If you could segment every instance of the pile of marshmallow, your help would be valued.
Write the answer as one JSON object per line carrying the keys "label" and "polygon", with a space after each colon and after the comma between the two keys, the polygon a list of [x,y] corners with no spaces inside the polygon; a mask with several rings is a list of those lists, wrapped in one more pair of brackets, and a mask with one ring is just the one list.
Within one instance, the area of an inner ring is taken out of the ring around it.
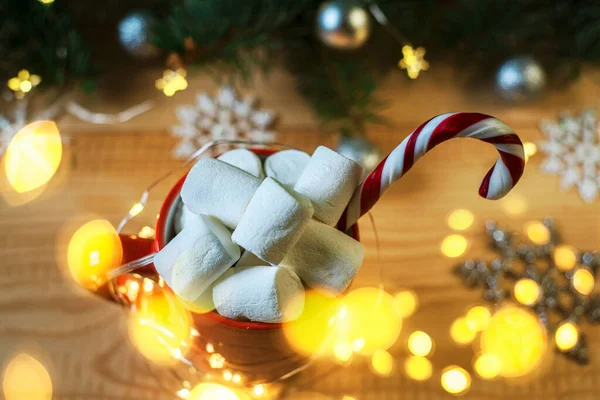
{"label": "pile of marshmallow", "polygon": [[190,171],[181,190],[182,205],[176,217],[175,226],[176,235],[154,258],[155,267],[170,288],[184,300],[206,307],[207,301],[212,303],[219,314],[232,319],[270,323],[285,322],[298,318],[303,311],[305,287],[320,290],[332,296],[339,295],[347,288],[362,264],[365,249],[359,242],[335,228],[353,193],[362,180],[364,171],[359,164],[321,145],[312,156],[297,150],[280,151],[266,158],[264,165],[256,154],[246,149],[237,149],[225,153],[217,159],[199,160]]}

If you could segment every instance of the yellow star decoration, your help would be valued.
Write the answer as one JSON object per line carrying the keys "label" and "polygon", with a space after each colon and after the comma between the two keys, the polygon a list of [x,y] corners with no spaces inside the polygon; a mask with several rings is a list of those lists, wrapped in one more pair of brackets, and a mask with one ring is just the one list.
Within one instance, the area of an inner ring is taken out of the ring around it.
{"label": "yellow star decoration", "polygon": [[41,78],[37,75],[30,74],[27,70],[24,69],[19,71],[16,77],[11,78],[8,82],[8,87],[15,93],[15,97],[19,98],[19,99],[23,98],[26,93],[30,92],[32,88],[36,87],[41,82]]}
{"label": "yellow star decoration", "polygon": [[186,78],[186,72],[184,68],[180,68],[176,70],[169,69],[164,71],[163,77],[157,80],[155,84],[156,88],[163,91],[166,96],[173,96],[177,91],[181,91],[186,89],[188,85]]}
{"label": "yellow star decoration", "polygon": [[406,69],[408,76],[412,79],[417,79],[421,71],[425,71],[429,69],[429,64],[424,58],[426,51],[423,47],[419,47],[416,49],[409,45],[406,45],[402,47],[403,59],[399,61],[399,65],[401,69]]}

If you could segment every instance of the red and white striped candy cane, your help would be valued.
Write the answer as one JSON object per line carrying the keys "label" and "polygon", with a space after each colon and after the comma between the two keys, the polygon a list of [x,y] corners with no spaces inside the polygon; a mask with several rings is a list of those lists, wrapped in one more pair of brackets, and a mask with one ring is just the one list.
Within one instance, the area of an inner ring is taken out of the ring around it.
{"label": "red and white striped candy cane", "polygon": [[506,124],[490,116],[478,113],[450,113],[437,116],[424,123],[415,130],[376,167],[374,171],[367,176],[362,185],[357,188],[337,227],[345,230],[354,224],[360,217],[368,212],[393,183],[397,181],[408,172],[415,162],[436,146],[441,143],[454,138],[475,138],[495,146],[500,155],[495,164],[486,174],[480,186],[479,191],[480,196],[489,199],[499,199],[508,193],[516,184],[522,175],[524,170],[525,160],[522,142],[515,132]]}

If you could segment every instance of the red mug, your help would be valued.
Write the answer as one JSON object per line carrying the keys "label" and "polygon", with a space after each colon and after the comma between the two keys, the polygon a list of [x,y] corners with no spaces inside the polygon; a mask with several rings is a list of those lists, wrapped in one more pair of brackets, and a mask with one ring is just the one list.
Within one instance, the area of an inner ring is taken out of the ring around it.
{"label": "red mug", "polygon": [[[281,324],[238,321],[223,317],[215,311],[204,313],[192,313],[193,326],[199,333],[198,342],[186,357],[196,366],[202,368],[210,368],[209,361],[212,351],[218,353],[224,358],[227,369],[244,376],[244,384],[251,385],[276,381],[291,375],[308,363],[310,356],[298,352],[291,347],[286,339]],[[184,175],[171,189],[163,202],[156,222],[155,239],[136,238],[128,235],[120,235],[123,247],[123,263],[132,261],[162,249],[175,234],[173,221],[181,200],[179,194],[186,177]],[[272,154],[275,150],[257,149],[250,149],[262,158]],[[358,226],[354,225],[346,233],[359,241]],[[158,275],[154,266],[144,268],[144,273],[154,277]],[[211,350],[209,354],[206,345],[210,343]]]}

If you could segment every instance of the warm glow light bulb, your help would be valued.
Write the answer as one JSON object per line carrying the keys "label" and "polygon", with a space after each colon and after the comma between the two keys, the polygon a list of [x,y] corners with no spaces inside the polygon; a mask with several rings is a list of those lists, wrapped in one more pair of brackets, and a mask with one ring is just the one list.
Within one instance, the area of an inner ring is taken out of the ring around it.
{"label": "warm glow light bulb", "polygon": [[397,293],[394,298],[398,311],[403,318],[408,318],[414,314],[418,307],[418,299],[416,293],[412,291],[408,290],[404,290]]}
{"label": "warm glow light bulb", "polygon": [[467,229],[472,226],[474,220],[474,216],[472,212],[468,210],[464,209],[457,209],[450,214],[447,221],[449,227],[454,230],[462,231]]}
{"label": "warm glow light bulb", "polygon": [[375,373],[381,376],[389,376],[393,373],[395,366],[395,362],[391,354],[385,350],[378,349],[374,352],[372,356],[371,363],[372,368]]}
{"label": "warm glow light bulb", "polygon": [[526,163],[529,159],[529,158],[537,153],[537,146],[535,143],[531,142],[524,142],[523,145]]}
{"label": "warm glow light bulb", "polygon": [[548,243],[550,239],[550,232],[548,228],[541,222],[537,221],[533,221],[526,224],[525,229],[527,237],[535,244],[539,245],[543,245]]}
{"label": "warm glow light bulb", "polygon": [[468,244],[467,239],[460,235],[455,234],[447,236],[442,242],[441,249],[442,253],[447,257],[451,258],[455,258],[461,256],[467,250]]}
{"label": "warm glow light bulb", "polygon": [[477,332],[480,332],[486,329],[489,325],[491,318],[491,314],[490,310],[486,307],[482,306],[475,306],[468,311],[466,315],[465,320],[470,329]]}
{"label": "warm glow light bulb", "polygon": [[187,400],[239,400],[239,397],[230,389],[224,386],[218,384],[212,383],[201,383],[193,388],[188,397]]}
{"label": "warm glow light bulb", "polygon": [[502,200],[502,206],[506,214],[513,216],[517,216],[522,215],[527,211],[528,207],[526,200],[524,197],[515,193],[516,194],[509,194],[506,198]]}
{"label": "warm glow light bulb", "polygon": [[375,351],[380,349],[385,350],[391,347],[396,341],[400,333],[402,325],[402,319],[398,313],[394,297],[378,288],[360,288],[351,292],[341,300],[341,307],[344,311],[343,318],[339,317],[336,325],[337,333],[352,343],[358,339],[364,340],[364,346],[357,352],[366,355],[372,355]]}
{"label": "warm glow light bulb", "polygon": [[522,278],[515,283],[514,290],[514,295],[516,300],[520,303],[524,305],[530,306],[535,304],[539,300],[541,293],[541,289],[538,283],[531,279],[527,278]]}
{"label": "warm glow light bulb", "polygon": [[413,380],[422,381],[426,380],[430,378],[432,374],[432,367],[431,363],[427,358],[423,357],[413,356],[409,356],[406,360],[404,365],[407,376]]}
{"label": "warm glow light bulb", "polygon": [[340,341],[333,346],[333,352],[336,359],[342,362],[348,362],[351,358],[353,354],[353,346],[350,342],[344,341]]}
{"label": "warm glow light bulb", "polygon": [[56,124],[51,121],[37,121],[27,125],[18,132],[9,143],[4,155],[4,165],[7,179],[12,188],[19,193],[25,193],[41,187],[50,181],[58,169],[62,156],[62,141]]}
{"label": "warm glow light bulb", "polygon": [[454,394],[461,394],[466,392],[470,388],[471,382],[471,378],[468,372],[462,368],[455,366],[451,366],[444,369],[442,373],[441,380],[442,387],[449,393]]}
{"label": "warm glow light bulb", "polygon": [[408,347],[411,353],[417,356],[424,356],[428,355],[431,351],[433,347],[433,342],[431,338],[427,333],[420,331],[415,331],[409,336],[408,343]]}
{"label": "warm glow light bulb", "polygon": [[36,358],[24,353],[17,355],[9,361],[4,371],[3,381],[2,385],[5,400],[51,400],[53,392],[53,385],[49,374],[45,367]]}
{"label": "warm glow light bulb", "polygon": [[123,252],[121,242],[116,231],[108,221],[104,220],[93,220],[80,227],[73,235],[70,239],[67,250],[67,261],[70,273],[76,281],[86,288],[94,289],[106,280],[106,274],[111,270],[119,266],[121,262]]}
{"label": "warm glow light bulb", "polygon": [[450,328],[450,336],[454,342],[460,345],[465,345],[471,343],[475,338],[478,332],[470,326],[466,319],[461,317],[455,320],[452,324]]}
{"label": "warm glow light bulb", "polygon": [[556,330],[554,338],[557,346],[561,351],[567,351],[571,349],[576,345],[579,340],[579,331],[578,327],[574,324],[570,322],[565,322],[560,325]]}
{"label": "warm glow light bulb", "polygon": [[588,295],[592,292],[594,288],[595,282],[594,276],[589,269],[583,268],[579,268],[574,272],[572,280],[572,284],[576,291],[583,295]]}
{"label": "warm glow light bulb", "polygon": [[565,245],[555,247],[553,254],[556,266],[559,270],[564,272],[572,270],[576,266],[577,262],[577,255],[575,250],[573,247]]}
{"label": "warm glow light bulb", "polygon": [[481,349],[483,354],[493,354],[499,359],[501,367],[500,376],[512,378],[525,376],[535,370],[542,362],[546,354],[548,346],[547,341],[547,331],[536,315],[524,308],[511,304],[504,306],[493,315],[488,328],[481,334]]}
{"label": "warm glow light bulb", "polygon": [[490,380],[496,378],[500,374],[501,370],[501,365],[499,357],[494,354],[484,354],[486,353],[480,355],[475,359],[474,364],[474,369],[478,376],[484,379]]}

